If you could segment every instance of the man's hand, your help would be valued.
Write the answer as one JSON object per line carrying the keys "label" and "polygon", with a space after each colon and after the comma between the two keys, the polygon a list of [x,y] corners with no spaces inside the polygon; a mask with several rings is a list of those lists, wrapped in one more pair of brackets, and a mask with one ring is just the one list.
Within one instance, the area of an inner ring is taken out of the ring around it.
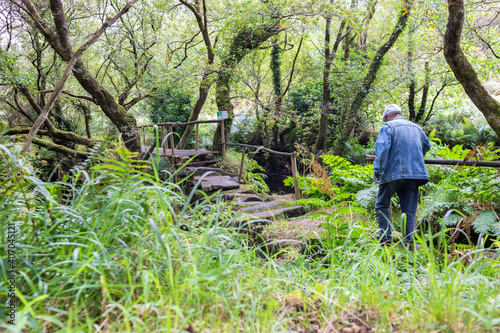
{"label": "man's hand", "polygon": [[374,178],[374,182],[377,184],[379,184],[379,178]]}

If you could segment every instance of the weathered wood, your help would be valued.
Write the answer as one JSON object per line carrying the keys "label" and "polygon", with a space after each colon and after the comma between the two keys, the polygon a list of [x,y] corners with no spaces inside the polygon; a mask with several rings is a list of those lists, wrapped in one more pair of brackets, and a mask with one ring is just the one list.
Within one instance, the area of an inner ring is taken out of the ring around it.
{"label": "weathered wood", "polygon": [[242,154],[241,162],[240,165],[240,169],[238,179],[238,184],[240,184],[242,176],[243,170],[244,161],[245,157],[246,149],[248,147],[243,147]]}
{"label": "weathered wood", "polygon": [[[178,156],[186,156],[191,157],[197,155],[206,155],[213,154],[211,155],[219,154],[219,152],[215,151],[202,151],[204,150],[199,151],[191,150],[182,150],[176,149],[175,151],[175,155]],[[149,148],[149,146],[145,146],[141,148],[143,152],[147,152]],[[166,154],[169,155],[173,155],[173,154],[170,148],[167,148]],[[159,151],[160,155],[164,155],[162,151]]]}
{"label": "weathered wood", "polygon": [[165,125],[171,125],[175,127],[180,126],[188,125],[193,124],[200,124],[215,123],[219,123],[222,121],[217,119],[218,120],[211,120],[197,121],[183,122],[185,123],[179,122],[167,122],[152,124],[141,125],[137,127],[149,127]]}
{"label": "weathered wood", "polygon": [[173,125],[169,125],[169,131],[168,135],[170,135],[170,141],[171,151],[171,155],[175,155],[174,144],[173,129]]}
{"label": "weathered wood", "polygon": [[225,132],[224,119],[222,119],[221,124],[221,143],[222,153],[222,157],[225,158],[225,151],[226,147],[225,142]]}
{"label": "weathered wood", "polygon": [[[424,159],[426,164],[445,165],[460,165],[464,166],[487,167],[500,167],[500,161],[482,161],[466,160],[468,161],[461,160],[457,160],[435,159]],[[364,159],[368,162],[372,162],[376,159],[374,155],[366,155]]]}
{"label": "weathered wood", "polygon": [[290,158],[293,154],[294,153],[289,153],[271,150],[272,149],[264,148],[263,146],[259,146],[244,144],[236,143],[226,142],[223,144],[231,146],[238,146],[250,148],[254,148],[260,150],[269,152],[275,154],[283,156],[290,156]]}
{"label": "weathered wood", "polygon": [[166,138],[166,130],[165,126],[161,126],[161,135],[160,142],[163,148],[163,154],[166,155],[167,147],[167,140],[165,140]]}
{"label": "weathered wood", "polygon": [[292,174],[294,183],[295,199],[296,200],[300,200],[300,191],[298,183],[298,176],[297,165],[296,156],[294,153],[291,158],[292,168]]}
{"label": "weathered wood", "polygon": [[199,150],[199,123],[196,123],[196,127],[195,140],[195,150]]}

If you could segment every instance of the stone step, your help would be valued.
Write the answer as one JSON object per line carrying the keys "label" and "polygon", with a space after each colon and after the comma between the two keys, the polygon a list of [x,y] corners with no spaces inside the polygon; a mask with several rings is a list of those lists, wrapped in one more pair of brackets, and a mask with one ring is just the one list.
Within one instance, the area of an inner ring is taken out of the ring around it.
{"label": "stone step", "polygon": [[188,166],[184,168],[179,171],[179,175],[184,177],[187,176],[200,176],[208,172],[212,172],[212,176],[216,174],[220,176],[226,176],[230,174],[225,171],[225,170],[221,168],[199,167],[188,165]]}
{"label": "stone step", "polygon": [[[237,182],[237,177],[211,175],[203,178],[200,185],[200,189],[206,193],[213,192],[219,190],[227,190],[239,188],[239,184]],[[202,176],[195,176],[193,181],[197,182]]]}
{"label": "stone step", "polygon": [[243,208],[241,211],[246,213],[253,214],[255,212],[267,210],[276,209],[280,207],[284,207],[288,202],[284,201],[268,201],[270,202],[265,202],[255,205],[251,205],[253,206]]}
{"label": "stone step", "polygon": [[[203,161],[193,161],[187,164],[187,166],[192,167],[202,167],[212,165],[217,163],[221,161],[218,160],[207,160]],[[187,161],[183,161],[176,164],[176,165],[180,167],[180,166],[184,165]]]}
{"label": "stone step", "polygon": [[[233,201],[235,205],[242,206],[240,205],[245,205],[258,204],[264,201],[260,196],[254,194],[240,193],[227,192],[223,192],[220,196],[223,201],[229,202]],[[214,197],[214,201],[218,200]]]}
{"label": "stone step", "polygon": [[254,217],[258,218],[267,219],[273,218],[279,215],[284,215],[288,217],[294,217],[302,215],[304,210],[302,205],[298,205],[296,206],[283,207],[271,210],[265,210],[256,212],[252,212],[248,213],[250,214]]}

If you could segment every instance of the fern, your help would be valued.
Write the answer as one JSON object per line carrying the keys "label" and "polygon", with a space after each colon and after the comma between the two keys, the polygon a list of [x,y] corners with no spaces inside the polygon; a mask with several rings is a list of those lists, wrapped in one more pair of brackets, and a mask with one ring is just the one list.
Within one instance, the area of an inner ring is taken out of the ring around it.
{"label": "fern", "polygon": [[487,210],[480,212],[473,222],[472,221],[472,226],[475,232],[479,234],[491,234],[495,236],[500,237],[499,222],[497,217],[495,213],[491,210]]}

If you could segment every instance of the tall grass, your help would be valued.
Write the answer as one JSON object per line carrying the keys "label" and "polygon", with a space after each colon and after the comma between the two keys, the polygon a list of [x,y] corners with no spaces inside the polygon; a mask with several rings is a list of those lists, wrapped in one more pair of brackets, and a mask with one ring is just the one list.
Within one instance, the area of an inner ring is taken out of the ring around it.
{"label": "tall grass", "polygon": [[[420,241],[423,247],[416,255],[402,249],[382,249],[368,240],[370,235],[348,233],[341,243],[331,247],[325,240],[324,257],[315,261],[305,255],[299,255],[294,260],[284,261],[272,254],[264,255],[261,247],[254,244],[248,234],[237,232],[242,222],[225,204],[209,196],[194,203],[192,193],[184,194],[172,177],[163,182],[154,166],[136,161],[126,150],[119,150],[120,159],[101,161],[87,171],[78,170],[62,183],[45,183],[36,178],[17,153],[16,147],[3,145],[0,166],[2,178],[0,215],[5,226],[1,228],[0,297],[5,300],[7,292],[6,223],[15,222],[19,231],[17,235],[17,294],[19,298],[15,326],[8,324],[3,310],[0,315],[2,330],[14,332],[122,332],[126,331],[143,332],[283,332],[287,330],[333,332],[371,326],[378,332],[404,331],[479,332],[500,330],[499,265],[478,252],[465,264],[462,257],[452,261],[448,254],[441,256],[432,246],[431,236]],[[145,173],[150,166],[155,170],[152,174]]]}

